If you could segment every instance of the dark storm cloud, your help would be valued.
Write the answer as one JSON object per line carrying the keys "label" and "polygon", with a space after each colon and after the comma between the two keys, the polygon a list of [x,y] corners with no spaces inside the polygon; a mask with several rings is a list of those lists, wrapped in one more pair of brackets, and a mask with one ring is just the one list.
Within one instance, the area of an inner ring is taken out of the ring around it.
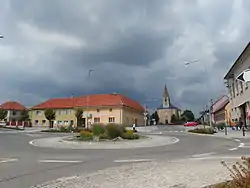
{"label": "dark storm cloud", "polygon": [[118,40],[117,43],[112,46],[105,49],[92,49],[82,48],[78,50],[71,50],[65,49],[65,51],[59,51],[59,54],[63,54],[63,59],[65,59],[79,65],[89,65],[94,66],[97,64],[108,62],[118,63],[118,64],[146,66],[155,61],[162,58],[164,54],[164,51],[167,45],[171,45],[171,39],[166,38],[168,37],[153,36],[153,34],[140,33],[127,37],[123,37]]}
{"label": "dark storm cloud", "polygon": [[[164,86],[166,82],[174,104],[184,108],[191,108],[197,111],[205,104],[211,95],[217,96],[223,85],[222,78],[227,70],[237,57],[248,40],[250,25],[247,19],[248,15],[249,4],[244,1],[243,6],[232,0],[211,1],[207,0],[202,1],[164,0],[111,0],[107,1],[95,0],[74,1],[62,0],[45,1],[41,0],[9,0],[5,0],[5,11],[0,8],[0,33],[5,33],[5,39],[0,42],[0,78],[5,81],[1,88],[5,89],[0,95],[0,102],[9,97],[9,90],[14,94],[10,97],[15,98],[16,91],[23,97],[21,102],[29,102],[29,96],[33,96],[32,101],[37,101],[52,97],[60,97],[93,93],[108,93],[112,92],[123,93],[142,102],[150,98],[157,98],[158,102],[153,103],[159,105],[162,95]],[[211,64],[208,68],[208,78],[200,67],[194,66],[188,70],[180,67],[179,62],[187,58],[204,60]],[[203,84],[212,87],[211,93],[202,88]],[[88,72],[91,69],[95,70],[89,79]],[[22,28],[25,24],[30,27]],[[6,15],[1,15],[3,11]]]}

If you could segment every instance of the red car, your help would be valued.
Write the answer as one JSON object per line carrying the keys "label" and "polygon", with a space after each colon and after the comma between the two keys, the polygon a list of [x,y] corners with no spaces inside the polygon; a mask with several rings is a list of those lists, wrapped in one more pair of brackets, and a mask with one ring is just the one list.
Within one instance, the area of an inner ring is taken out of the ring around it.
{"label": "red car", "polygon": [[185,126],[197,126],[199,124],[196,122],[188,122],[183,125]]}

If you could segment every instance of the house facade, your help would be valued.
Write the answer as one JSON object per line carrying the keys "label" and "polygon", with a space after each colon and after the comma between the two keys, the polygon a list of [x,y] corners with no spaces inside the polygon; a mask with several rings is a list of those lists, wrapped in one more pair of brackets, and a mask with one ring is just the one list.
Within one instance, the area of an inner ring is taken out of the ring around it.
{"label": "house facade", "polygon": [[162,101],[162,102],[161,106],[157,109],[157,111],[159,118],[159,123],[163,124],[167,124],[172,123],[174,122],[171,122],[172,116],[175,115],[177,119],[179,119],[181,114],[181,110],[178,108],[172,105],[170,98],[167,88],[165,84],[164,91]]}
{"label": "house facade", "polygon": [[22,114],[20,113],[24,110],[29,110],[26,107],[19,103],[15,101],[7,101],[0,105],[0,108],[7,111],[7,115],[5,119],[4,120],[4,121],[9,122],[13,122],[20,121],[22,118]]}
{"label": "house facade", "polygon": [[129,98],[119,94],[97,94],[95,95],[82,96],[73,98],[63,98],[51,99],[35,106],[31,108],[30,113],[30,117],[34,126],[48,126],[49,123],[44,114],[45,110],[50,108],[55,110],[56,116],[54,123],[54,125],[59,126],[76,125],[75,109],[80,108],[83,110],[83,114],[82,118],[84,126],[90,125],[96,123],[101,123],[105,124],[110,123],[115,123],[127,125],[130,125],[134,123],[139,124],[143,124],[144,122],[143,116],[144,108],[137,102]]}
{"label": "house facade", "polygon": [[239,119],[240,117],[245,125],[249,125],[250,124],[249,120],[250,114],[250,83],[246,83],[238,80],[236,79],[238,75],[242,73],[245,70],[250,68],[250,43],[248,43],[248,44],[230,69],[224,78],[226,82],[225,82],[228,89],[229,96],[229,100],[231,111],[232,120],[236,123]]}
{"label": "house facade", "polygon": [[215,102],[212,107],[212,120],[213,124],[223,123],[228,124],[229,120],[227,119],[230,118],[230,109],[229,100],[228,96],[224,95]]}

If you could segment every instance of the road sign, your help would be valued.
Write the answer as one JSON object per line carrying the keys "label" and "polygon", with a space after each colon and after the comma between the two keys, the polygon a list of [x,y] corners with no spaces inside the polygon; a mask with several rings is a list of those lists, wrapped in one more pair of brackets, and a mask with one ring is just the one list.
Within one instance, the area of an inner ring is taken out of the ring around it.
{"label": "road sign", "polygon": [[237,79],[244,82],[250,82],[250,69],[246,69],[246,70],[242,72],[242,73],[238,75],[236,79]]}
{"label": "road sign", "polygon": [[146,116],[149,114],[146,112],[143,113],[145,117]]}

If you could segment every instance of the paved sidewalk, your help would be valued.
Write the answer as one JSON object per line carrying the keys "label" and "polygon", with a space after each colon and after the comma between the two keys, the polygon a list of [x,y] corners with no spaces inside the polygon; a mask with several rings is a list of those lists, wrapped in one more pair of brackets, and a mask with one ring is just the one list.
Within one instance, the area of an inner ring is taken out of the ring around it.
{"label": "paved sidewalk", "polygon": [[34,140],[29,143],[34,146],[43,147],[61,148],[68,149],[125,149],[136,148],[151,147],[167,145],[173,144],[179,141],[177,138],[173,137],[159,136],[152,135],[147,138],[143,138],[138,140],[125,140],[113,142],[114,141],[86,142],[77,141],[73,141],[65,140],[70,137],[63,137],[43,138]]}
{"label": "paved sidewalk", "polygon": [[245,139],[249,139],[250,137],[250,132],[249,130],[245,132],[245,136],[243,136],[243,132],[240,130],[232,130],[231,128],[227,128],[227,135],[225,134],[225,130],[221,131],[218,131],[220,132],[214,134],[214,136],[226,138],[232,138]]}
{"label": "paved sidewalk", "polygon": [[[221,165],[219,159],[216,160],[192,160],[184,162],[154,162],[131,164],[118,167],[109,168],[104,170],[100,170],[94,173],[88,174],[82,174],[69,177],[63,177],[54,181],[45,183],[42,185],[37,185],[30,188],[33,188],[105,188],[112,188],[110,187],[122,188],[126,187],[127,188],[200,188],[204,186],[222,182],[231,178],[226,168]],[[225,161],[232,163],[236,159],[229,159]]]}

